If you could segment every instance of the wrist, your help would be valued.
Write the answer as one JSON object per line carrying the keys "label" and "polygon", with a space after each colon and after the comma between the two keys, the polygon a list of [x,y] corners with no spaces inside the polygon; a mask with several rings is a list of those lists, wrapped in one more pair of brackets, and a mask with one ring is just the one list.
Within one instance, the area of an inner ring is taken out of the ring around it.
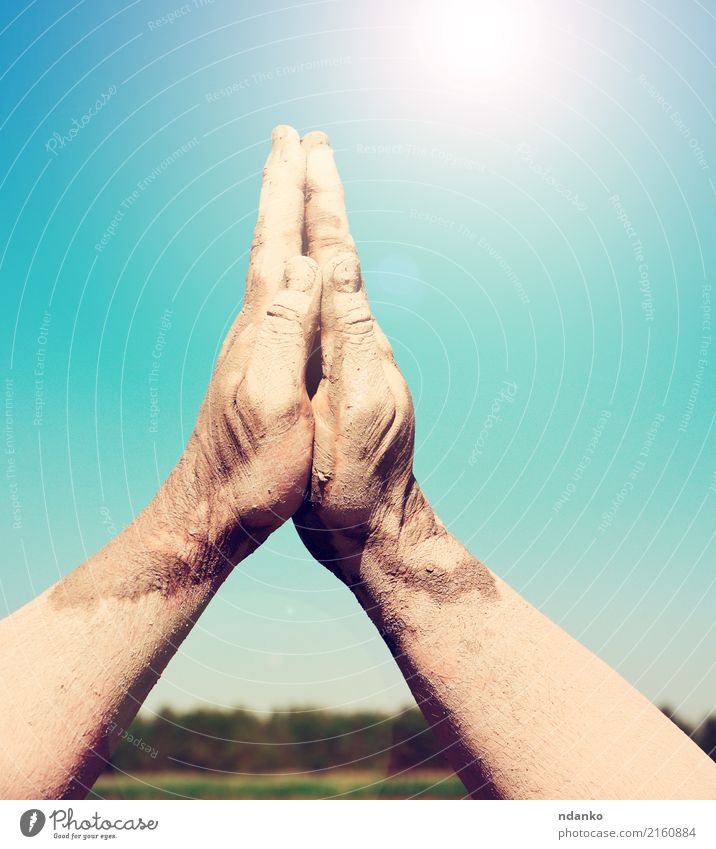
{"label": "wrist", "polygon": [[209,476],[204,462],[197,462],[195,451],[187,451],[145,510],[135,520],[140,538],[145,539],[148,546],[162,558],[176,563],[179,581],[192,585],[224,579],[235,565],[250,555],[268,536],[273,528],[251,524],[249,514],[237,508],[235,496],[221,494],[225,489]]}
{"label": "wrist", "polygon": [[400,563],[399,572],[405,583],[410,584],[417,576],[418,567],[430,568],[429,553],[437,544],[452,537],[437,517],[415,479],[411,477],[405,489],[392,505],[378,513],[366,541],[365,550],[370,561],[381,571],[388,575],[393,573]]}
{"label": "wrist", "polygon": [[201,605],[207,601],[230,571],[222,566],[222,558],[204,544],[190,538],[174,524],[163,503],[161,490],[147,508],[105,546],[54,586],[50,595],[52,604],[58,608],[79,607],[90,611],[102,602],[114,600],[137,601],[158,593],[164,599],[177,598]]}
{"label": "wrist", "polygon": [[188,590],[212,594],[230,572],[234,565],[246,555],[238,551],[229,530],[214,528],[200,520],[195,511],[188,513],[190,502],[189,496],[183,510],[173,499],[167,482],[162,486],[148,506],[113,542],[121,549],[125,570],[136,588],[135,593],[157,591],[166,597]]}
{"label": "wrist", "polygon": [[367,541],[361,578],[371,596],[377,601],[392,595],[400,598],[400,603],[420,593],[424,593],[435,602],[440,604],[456,602],[466,593],[475,591],[484,597],[492,597],[496,592],[493,574],[454,537],[448,531],[432,509],[414,478],[409,486],[400,511],[386,516]]}
{"label": "wrist", "polygon": [[156,575],[157,588],[166,594],[178,589],[200,586],[215,590],[237,563],[249,555],[261,543],[245,531],[240,522],[231,523],[217,520],[217,514],[206,501],[194,497],[191,490],[184,489],[175,497],[177,487],[170,476],[146,508],[125,531],[131,533],[135,543],[150,562],[157,564]]}

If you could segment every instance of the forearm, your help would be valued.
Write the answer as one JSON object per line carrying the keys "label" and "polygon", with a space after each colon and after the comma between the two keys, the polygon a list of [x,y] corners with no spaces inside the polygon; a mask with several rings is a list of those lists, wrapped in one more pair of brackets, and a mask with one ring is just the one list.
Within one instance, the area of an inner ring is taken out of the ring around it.
{"label": "forearm", "polygon": [[376,542],[366,547],[361,565],[362,584],[357,593],[389,645],[416,698],[453,765],[474,797],[528,798],[716,798],[716,766],[698,747],[620,676],[535,609],[473,557],[436,522],[426,503],[410,514],[390,544]]}
{"label": "forearm", "polygon": [[107,546],[36,599],[0,623],[0,673],[4,694],[0,720],[0,797],[5,798],[83,798],[108,759],[112,749],[228,571],[217,557],[192,545],[181,528],[175,535],[151,508]]}

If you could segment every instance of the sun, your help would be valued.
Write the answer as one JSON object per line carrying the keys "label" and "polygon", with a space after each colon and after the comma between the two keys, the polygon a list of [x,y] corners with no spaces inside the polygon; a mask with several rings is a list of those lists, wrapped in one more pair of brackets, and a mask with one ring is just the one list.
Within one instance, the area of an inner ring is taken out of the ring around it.
{"label": "sun", "polygon": [[481,79],[493,82],[506,81],[526,72],[533,62],[539,38],[539,24],[534,2],[530,0],[481,0],[470,2],[466,0],[434,0],[419,9],[415,24],[416,45],[426,63],[437,72],[477,81]]}

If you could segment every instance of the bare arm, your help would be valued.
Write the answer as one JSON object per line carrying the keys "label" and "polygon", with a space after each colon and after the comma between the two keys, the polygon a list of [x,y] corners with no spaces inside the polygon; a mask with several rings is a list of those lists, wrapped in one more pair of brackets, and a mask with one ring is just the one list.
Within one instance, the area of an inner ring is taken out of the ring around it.
{"label": "bare arm", "polygon": [[112,749],[228,571],[214,558],[215,574],[194,583],[189,575],[192,562],[181,555],[179,540],[157,532],[151,507],[105,548],[49,590],[0,623],[0,677],[4,688],[0,716],[0,797],[5,798],[84,798],[108,758]]}
{"label": "bare arm", "polygon": [[300,505],[310,474],[314,421],[305,385],[306,364],[317,327],[320,299],[320,274],[314,262],[301,255],[304,217],[305,155],[295,131],[281,126],[274,131],[273,146],[265,170],[256,234],[249,267],[245,303],[224,344],[193,434],[182,458],[147,509],[110,544],[39,597],[0,623],[0,797],[5,798],[74,798],[86,795],[112,748],[209,600],[233,567],[263,542]]}
{"label": "bare arm", "polygon": [[490,798],[716,798],[716,767],[690,740],[622,678],[535,609],[464,549],[438,521],[412,476],[414,418],[410,396],[387,341],[371,314],[346,216],[341,185],[326,136],[313,132],[302,141],[307,151],[307,193],[306,224],[309,252],[323,271],[322,325],[323,379],[314,398],[315,438],[311,501],[294,517],[300,534],[312,554],[349,585],[385,639],[423,711],[472,796]]}
{"label": "bare arm", "polygon": [[356,593],[385,638],[419,705],[469,791],[477,798],[576,799],[716,799],[716,765],[661,712],[600,659],[539,612],[465,550],[443,527],[415,486],[397,523],[398,534],[376,532],[363,550],[360,567],[361,583]]}

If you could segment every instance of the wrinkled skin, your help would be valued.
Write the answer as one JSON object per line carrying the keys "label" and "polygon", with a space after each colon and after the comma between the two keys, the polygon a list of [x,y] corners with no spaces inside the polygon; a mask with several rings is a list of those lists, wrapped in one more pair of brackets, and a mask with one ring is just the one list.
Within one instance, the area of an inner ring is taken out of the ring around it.
{"label": "wrinkled skin", "polygon": [[[690,739],[607,666],[540,613],[466,551],[437,520],[412,476],[414,417],[408,390],[369,308],[330,147],[323,133],[310,133],[301,143],[294,129],[278,127],[266,167],[244,308],[225,341],[193,434],[181,460],[148,508],[114,540],[43,594],[0,622],[0,679],[10,683],[0,716],[0,794],[5,798],[78,798],[84,796],[154,683],[232,567],[291,515],[308,549],[349,585],[385,640],[446,755],[474,798],[716,798],[716,768]],[[322,356],[318,389],[311,401],[305,384],[319,325]]]}
{"label": "wrinkled skin", "polygon": [[314,455],[309,498],[294,520],[298,531],[311,553],[350,585],[360,579],[360,558],[367,543],[383,537],[388,530],[398,534],[408,512],[424,502],[413,478],[414,411],[408,387],[395,362],[390,345],[371,312],[354,243],[349,230],[342,186],[328,138],[316,131],[303,138],[307,159],[306,229],[308,254],[320,265],[323,279],[321,322],[322,378],[312,402],[315,422]]}
{"label": "wrinkled skin", "polygon": [[[301,141],[290,127],[274,130],[272,151],[266,164],[257,226],[248,275],[245,305],[225,342],[187,450],[155,502],[166,506],[169,525],[186,529],[198,576],[231,567],[255,548],[295,512],[298,531],[314,556],[352,586],[359,578],[359,560],[367,543],[393,544],[406,524],[406,514],[423,517],[424,536],[435,536],[439,528],[412,476],[414,416],[409,390],[395,362],[388,341],[371,313],[345,208],[343,189],[326,135],[315,131]],[[321,358],[318,389],[310,402],[306,388],[306,365],[314,345],[320,344]],[[304,247],[309,256],[298,256]]]}
{"label": "wrinkled skin", "polygon": [[244,306],[225,340],[193,433],[182,457],[149,506],[112,541],[42,594],[0,622],[0,678],[10,683],[0,716],[0,795],[4,798],[83,798],[144,699],[231,569],[298,508],[308,484],[312,460],[313,414],[303,378],[319,320],[321,284],[317,264],[303,255],[306,159],[295,129],[277,127],[264,172],[257,227],[249,265]]}
{"label": "wrinkled skin", "polygon": [[171,527],[185,529],[188,550],[196,546],[197,568],[206,573],[206,559],[222,568],[233,566],[293,514],[299,506],[309,480],[313,441],[313,415],[305,384],[306,365],[318,325],[321,289],[320,272],[315,262],[302,254],[306,158],[295,129],[278,126],[273,134],[272,149],[264,170],[258,220],[249,266],[244,307],[225,340],[194,430],[183,456],[151,507],[162,512]]}
{"label": "wrinkled skin", "polygon": [[304,542],[314,556],[348,584],[386,642],[449,761],[474,798],[713,798],[716,772],[711,761],[663,715],[602,662],[537,611],[467,551],[441,524],[412,476],[414,417],[410,396],[385,337],[371,313],[348,224],[341,185],[326,136],[313,132],[302,141],[307,155],[306,229],[308,253],[321,267],[323,282],[321,309],[322,378],[313,402],[315,435],[310,495],[293,520]]}

